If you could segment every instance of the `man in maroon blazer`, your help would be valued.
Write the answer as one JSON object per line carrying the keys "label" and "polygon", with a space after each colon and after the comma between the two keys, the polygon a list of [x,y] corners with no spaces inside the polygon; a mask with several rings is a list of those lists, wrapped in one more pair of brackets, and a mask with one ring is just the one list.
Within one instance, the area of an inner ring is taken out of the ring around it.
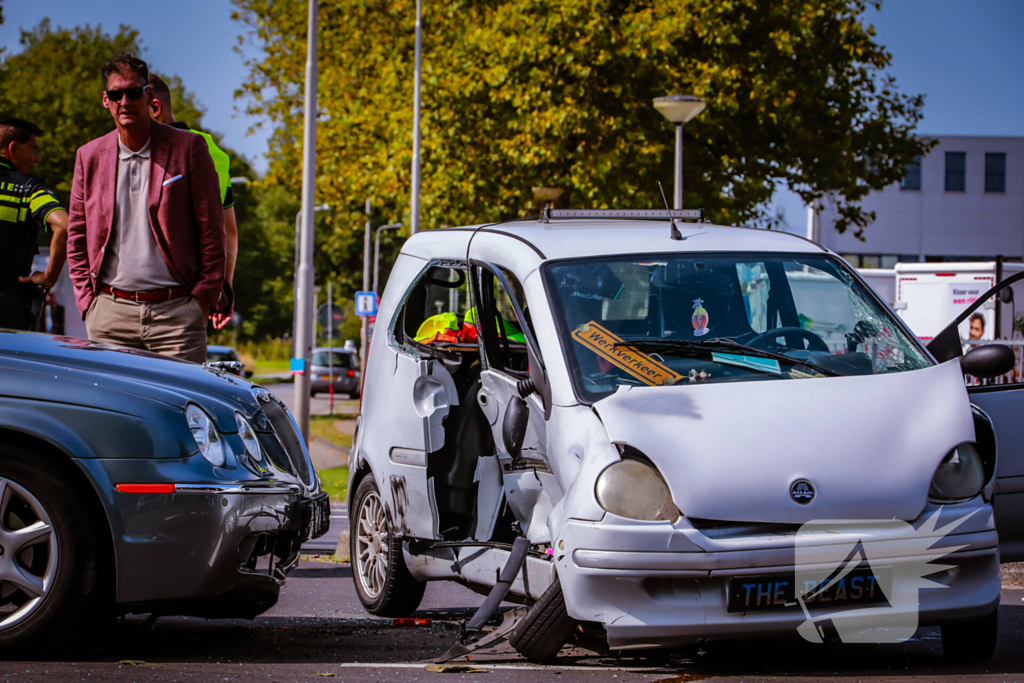
{"label": "man in maroon blazer", "polygon": [[205,142],[200,136],[154,122],[149,115],[150,90],[147,64],[133,55],[119,54],[103,66],[103,103],[113,116],[116,130],[79,148],[71,193],[68,238],[68,262],[77,302],[91,339],[158,352],[199,363],[205,361],[207,317],[223,306],[222,291],[225,274],[225,231],[218,178]]}

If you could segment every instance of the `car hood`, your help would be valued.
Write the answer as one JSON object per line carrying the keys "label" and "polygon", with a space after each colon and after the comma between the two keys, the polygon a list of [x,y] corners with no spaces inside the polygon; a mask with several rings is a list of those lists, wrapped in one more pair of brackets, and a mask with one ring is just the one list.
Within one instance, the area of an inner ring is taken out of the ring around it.
{"label": "car hood", "polygon": [[236,432],[233,410],[238,410],[250,418],[259,408],[251,393],[252,384],[236,376],[158,354],[70,337],[2,330],[0,334],[0,362],[14,369],[30,372],[42,372],[73,381],[86,381],[97,386],[135,394],[183,408],[188,401],[195,401],[214,415],[222,432]]}
{"label": "car hood", "polygon": [[[937,466],[955,445],[975,440],[972,415],[958,360],[920,370],[881,375],[621,389],[593,406],[603,422],[611,442],[635,446],[656,465],[668,483],[677,506],[686,517],[712,520],[801,524],[817,519],[917,519],[927,502],[927,492]],[[797,504],[790,494],[793,483],[804,478],[816,489],[812,502]]]}

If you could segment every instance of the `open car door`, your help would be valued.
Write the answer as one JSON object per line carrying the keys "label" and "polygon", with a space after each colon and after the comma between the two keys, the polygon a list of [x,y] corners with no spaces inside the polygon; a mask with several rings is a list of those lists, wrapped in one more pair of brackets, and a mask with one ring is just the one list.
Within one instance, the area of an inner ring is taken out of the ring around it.
{"label": "open car door", "polygon": [[[546,420],[550,413],[550,396],[547,389],[538,348],[527,317],[519,302],[525,302],[521,287],[511,274],[490,263],[479,265],[478,332],[487,361],[486,368],[481,374],[481,386],[478,401],[491,427],[502,485],[502,496],[512,511],[524,535],[534,544],[551,542],[547,519],[562,493],[549,465],[546,450]],[[480,524],[493,524],[494,503],[481,497]],[[482,526],[477,533],[483,538],[485,530]]]}
{"label": "open car door", "polygon": [[[996,493],[994,503],[997,530],[999,534],[1001,560],[1005,562],[1024,561],[1024,382],[986,385],[968,386],[971,402],[991,418],[995,430],[997,451]],[[1003,280],[979,297],[977,301],[965,310],[928,344],[928,349],[940,363],[963,356],[963,349],[958,326],[986,302],[1002,290],[1024,278],[1024,271]]]}

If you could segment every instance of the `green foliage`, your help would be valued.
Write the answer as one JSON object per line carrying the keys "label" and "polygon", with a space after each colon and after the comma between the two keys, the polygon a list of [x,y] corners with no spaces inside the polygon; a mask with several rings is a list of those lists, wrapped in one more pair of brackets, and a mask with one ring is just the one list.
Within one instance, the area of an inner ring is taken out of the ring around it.
{"label": "green foliage", "polygon": [[[879,7],[880,0],[683,0],[660,3],[638,0],[497,0],[485,2],[454,1],[425,7],[424,34],[422,217],[426,227],[489,221],[532,213],[537,207],[530,188],[539,185],[566,188],[571,205],[591,207],[659,207],[656,180],[671,183],[674,137],[670,125],[652,108],[651,98],[681,91],[706,98],[709,108],[686,128],[685,204],[704,207],[714,221],[730,223],[768,222],[765,206],[777,185],[787,185],[808,201],[827,194],[840,204],[839,231],[852,227],[858,236],[873,217],[856,206],[860,198],[901,178],[905,165],[931,145],[911,135],[921,116],[923,97],[902,95],[886,72],[892,59],[862,17],[867,6]],[[320,4],[318,198],[336,208],[328,220],[335,229],[319,255],[348,294],[358,273],[362,198],[371,197],[383,207],[380,221],[405,219],[410,184],[414,0],[325,0]],[[262,44],[264,57],[249,62],[250,74],[239,95],[248,98],[248,112],[269,118],[275,125],[268,182],[283,185],[297,196],[301,165],[302,89],[306,36],[306,5],[288,0],[234,0],[236,15]]]}

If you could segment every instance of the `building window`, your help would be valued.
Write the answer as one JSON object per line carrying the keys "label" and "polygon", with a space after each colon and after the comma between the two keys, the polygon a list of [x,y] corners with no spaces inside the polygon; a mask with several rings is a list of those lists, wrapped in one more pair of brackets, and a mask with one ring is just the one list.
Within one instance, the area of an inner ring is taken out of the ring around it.
{"label": "building window", "polygon": [[900,184],[901,190],[921,190],[921,157],[917,156],[914,162],[906,166],[905,175]]}
{"label": "building window", "polygon": [[1005,153],[986,153],[985,158],[985,193],[1005,193],[1005,167],[1006,157]]}
{"label": "building window", "polygon": [[946,152],[945,157],[945,190],[953,192],[961,192],[965,191],[965,152]]}

